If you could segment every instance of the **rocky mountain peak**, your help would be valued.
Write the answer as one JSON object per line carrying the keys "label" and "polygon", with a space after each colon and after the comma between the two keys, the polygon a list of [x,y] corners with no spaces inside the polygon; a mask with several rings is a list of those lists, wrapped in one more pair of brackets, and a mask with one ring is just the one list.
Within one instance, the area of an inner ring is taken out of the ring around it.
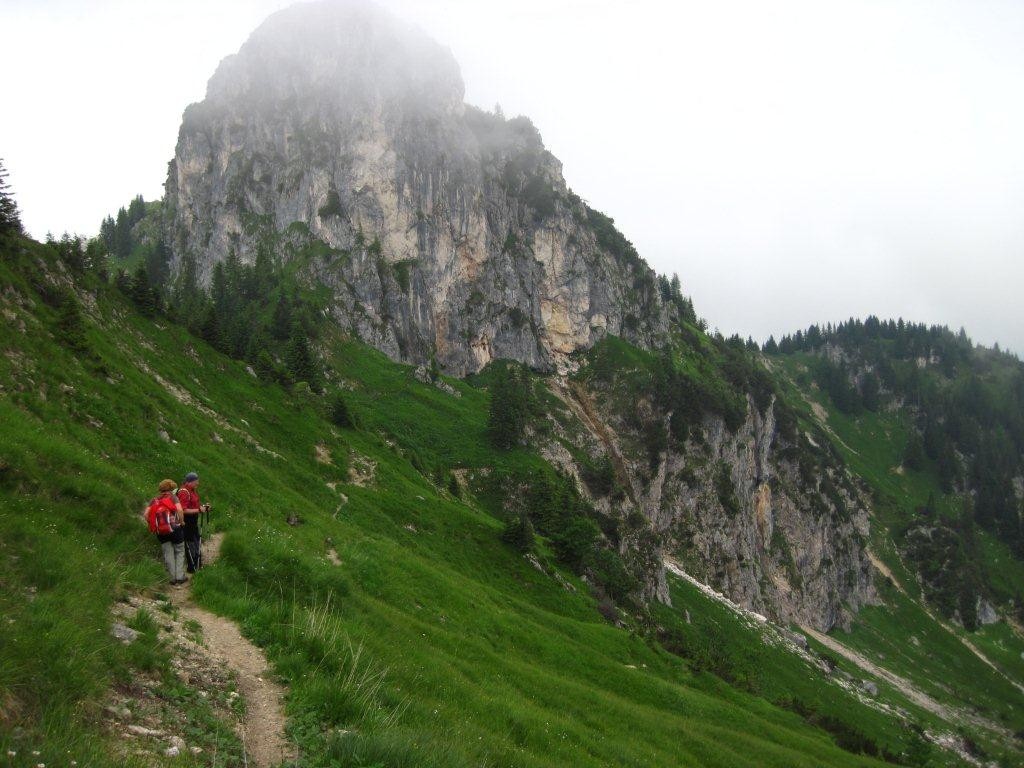
{"label": "rocky mountain peak", "polygon": [[500,357],[548,370],[564,365],[568,355],[612,332],[647,347],[665,332],[667,317],[653,273],[606,217],[592,210],[566,186],[560,163],[545,148],[538,132],[527,118],[508,119],[465,105],[459,69],[448,50],[370,3],[344,0],[301,4],[271,16],[235,55],[224,60],[209,83],[207,99],[186,109],[166,187],[167,234],[176,271],[191,261],[202,281],[209,281],[214,265],[234,253],[250,264],[261,251],[295,264],[308,283],[331,290],[331,316],[342,327],[396,359],[419,364],[434,359],[450,373],[470,373]]}
{"label": "rocky mountain peak", "polygon": [[439,114],[462,112],[464,88],[459,68],[451,53],[413,26],[406,24],[369,0],[323,0],[295,5],[273,14],[256,29],[239,51],[223,60],[208,84],[206,102],[256,109],[274,109],[311,99],[341,114],[398,107]]}

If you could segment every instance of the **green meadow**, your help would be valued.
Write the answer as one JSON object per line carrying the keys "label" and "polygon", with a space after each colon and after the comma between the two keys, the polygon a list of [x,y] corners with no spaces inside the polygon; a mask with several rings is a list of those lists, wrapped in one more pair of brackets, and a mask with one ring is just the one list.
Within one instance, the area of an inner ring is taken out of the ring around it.
{"label": "green meadow", "polygon": [[[766,644],[760,631],[682,581],[672,580],[673,608],[657,605],[645,617],[604,618],[587,584],[557,566],[540,541],[541,571],[500,538],[505,523],[486,491],[488,477],[553,471],[527,448],[498,452],[487,442],[488,377],[446,382],[460,397],[417,380],[412,370],[351,339],[323,338],[329,388],[344,392],[355,426],[336,427],[322,396],[262,381],[164,318],[144,319],[109,285],[66,285],[79,298],[82,334],[47,288],[47,275],[68,280],[45,246],[19,240],[3,253],[0,342],[0,754],[12,765],[118,766],[103,706],[108,693],[142,670],[163,669],[167,656],[145,616],[137,621],[142,638],[125,647],[110,636],[111,607],[132,593],[159,595],[166,589],[155,542],[139,518],[159,479],[198,470],[204,499],[213,504],[212,529],[226,534],[220,560],[194,578],[193,595],[202,606],[238,622],[244,634],[263,649],[287,690],[288,735],[300,748],[299,766],[769,766],[957,765],[952,755],[929,748],[912,728],[843,691],[790,651]],[[161,695],[188,710],[205,743],[222,745],[219,765],[243,765],[237,743],[167,672]],[[1020,702],[975,664],[958,672],[971,702],[1020,729]],[[884,648],[886,621],[927,621],[909,600],[868,612],[849,642],[871,652]],[[922,633],[922,651],[899,668],[923,681],[963,652],[936,631],[950,657],[922,658],[938,647]],[[1018,674],[1016,637],[994,627],[978,642]],[[173,765],[210,765],[208,754],[167,760]]]}

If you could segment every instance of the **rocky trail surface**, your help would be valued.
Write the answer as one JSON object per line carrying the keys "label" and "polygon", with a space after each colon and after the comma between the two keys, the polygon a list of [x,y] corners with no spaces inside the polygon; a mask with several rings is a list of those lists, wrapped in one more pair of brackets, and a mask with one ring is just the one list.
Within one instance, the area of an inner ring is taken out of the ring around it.
{"label": "rocky trail surface", "polygon": [[801,630],[830,650],[848,660],[867,673],[890,684],[908,699],[918,706],[936,715],[952,725],[957,725],[965,721],[994,733],[1001,738],[1011,738],[1012,734],[1004,727],[988,719],[967,711],[949,706],[939,702],[918,688],[907,679],[884,668],[832,637],[804,625]]}
{"label": "rocky trail surface", "polygon": [[[949,623],[937,614],[926,603],[921,603],[922,609],[941,627],[948,633],[954,637],[973,653],[976,657],[1024,694],[1024,685],[1008,675],[990,659],[970,640],[954,630]],[[886,564],[872,551],[868,549],[867,553],[874,567],[887,578],[899,592],[906,596],[910,597],[907,591]]]}
{"label": "rocky trail surface", "polygon": [[[273,681],[266,659],[262,651],[243,636],[234,623],[195,604],[189,587],[172,593],[171,600],[185,619],[193,620],[201,627],[203,643],[212,658],[221,663],[234,674],[246,707],[240,726],[240,734],[248,764],[260,768],[269,768],[296,757],[294,749],[285,738],[285,717],[282,704],[285,692],[282,686]],[[210,564],[218,557],[223,535],[218,533],[203,542],[203,552],[206,563]]]}
{"label": "rocky trail surface", "polygon": [[[831,636],[803,624],[799,630],[831,651],[851,662],[862,671],[894,687],[911,702],[937,716],[955,728],[967,723],[989,731],[1003,739],[1012,738],[1012,734],[1003,726],[974,712],[947,705],[934,699],[907,679],[888,670]],[[759,628],[767,633],[766,642],[773,633],[790,650],[814,665],[819,664],[803,643],[802,647],[793,642],[794,634],[785,632],[761,615],[740,606],[686,572],[681,565],[670,558],[664,560],[667,570],[688,582],[710,598],[729,608],[750,628]],[[926,733],[927,738],[946,750],[954,752],[971,765],[982,765],[967,750],[962,737],[953,732]],[[900,709],[876,700],[877,693],[871,695],[869,704],[880,710],[905,718],[905,713]],[[852,691],[851,684],[834,677],[836,684]],[[863,691],[863,683],[857,689]]]}

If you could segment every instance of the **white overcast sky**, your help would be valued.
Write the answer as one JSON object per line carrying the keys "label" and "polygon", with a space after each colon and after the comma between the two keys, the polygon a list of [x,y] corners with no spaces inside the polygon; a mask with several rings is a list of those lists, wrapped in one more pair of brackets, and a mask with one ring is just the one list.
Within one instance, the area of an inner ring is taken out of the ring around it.
{"label": "white overcast sky", "polygon": [[[469,103],[530,116],[563,166],[569,185],[596,207],[610,214],[658,272],[676,272],[710,326],[760,339],[821,322],[871,314],[965,327],[976,340],[1024,352],[1024,2],[705,0],[701,2],[588,2],[569,0],[381,0],[449,46],[461,64]],[[160,0],[105,2],[74,0],[0,0],[0,25],[5,73],[0,109],[0,149],[30,233],[96,233],[100,219],[140,192],[148,199],[159,198],[184,106],[200,99],[219,60],[236,50],[266,14],[289,3],[272,0]]]}

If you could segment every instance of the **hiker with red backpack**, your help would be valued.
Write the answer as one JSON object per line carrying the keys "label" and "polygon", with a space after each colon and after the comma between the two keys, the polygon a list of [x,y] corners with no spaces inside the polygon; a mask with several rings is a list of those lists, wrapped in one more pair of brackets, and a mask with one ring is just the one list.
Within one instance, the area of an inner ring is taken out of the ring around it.
{"label": "hiker with red backpack", "polygon": [[208,512],[210,506],[201,504],[197,490],[199,479],[198,473],[190,472],[186,476],[177,493],[177,498],[184,512],[184,536],[186,567],[187,573],[193,573],[201,567],[202,561],[200,525],[200,517],[203,512]]}
{"label": "hiker with red backpack", "polygon": [[185,548],[184,539],[184,510],[174,494],[176,486],[174,480],[164,479],[158,486],[159,495],[152,500],[147,509],[147,521],[150,531],[156,534],[161,544],[163,559],[172,585],[180,585],[186,582],[184,563]]}

